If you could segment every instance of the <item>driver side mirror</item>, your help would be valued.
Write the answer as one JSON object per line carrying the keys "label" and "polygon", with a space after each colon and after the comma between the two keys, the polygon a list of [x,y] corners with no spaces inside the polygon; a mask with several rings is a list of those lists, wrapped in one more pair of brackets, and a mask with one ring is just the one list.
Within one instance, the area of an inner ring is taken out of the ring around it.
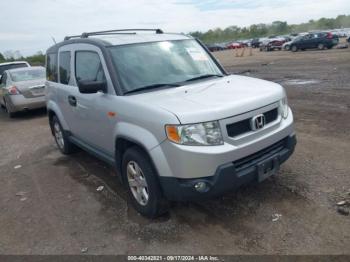
{"label": "driver side mirror", "polygon": [[80,93],[85,94],[91,94],[95,93],[100,92],[100,91],[104,93],[107,92],[107,82],[105,81],[78,81],[78,86]]}

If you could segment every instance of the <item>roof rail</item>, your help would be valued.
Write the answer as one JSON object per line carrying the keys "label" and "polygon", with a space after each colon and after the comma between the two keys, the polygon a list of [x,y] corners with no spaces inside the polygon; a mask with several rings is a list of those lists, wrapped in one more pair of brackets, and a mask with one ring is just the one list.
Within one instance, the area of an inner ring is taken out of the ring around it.
{"label": "roof rail", "polygon": [[89,36],[98,35],[105,35],[124,34],[136,34],[137,31],[153,31],[157,34],[162,34],[164,33],[163,30],[159,29],[119,29],[115,30],[100,31],[92,32],[85,32],[80,35],[66,36],[64,39],[65,41],[73,38],[88,38]]}

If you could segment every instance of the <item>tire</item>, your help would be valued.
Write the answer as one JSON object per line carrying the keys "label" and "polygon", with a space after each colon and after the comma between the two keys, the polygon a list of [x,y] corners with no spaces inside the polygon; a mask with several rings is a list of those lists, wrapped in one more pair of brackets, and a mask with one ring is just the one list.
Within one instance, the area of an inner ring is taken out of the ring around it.
{"label": "tire", "polygon": [[15,112],[11,112],[7,103],[5,99],[4,101],[5,105],[4,107],[7,114],[9,118],[13,118],[17,115],[16,114]]}
{"label": "tire", "polygon": [[127,188],[130,201],[135,209],[142,215],[149,218],[155,218],[167,212],[169,208],[169,203],[163,196],[159,183],[157,174],[147,154],[137,147],[131,147],[123,154],[122,171],[123,180]]}
{"label": "tire", "polygon": [[293,45],[294,46],[291,46],[290,50],[293,52],[297,52],[298,50],[297,46]]}
{"label": "tire", "polygon": [[287,51],[290,50],[290,46],[288,45],[286,45],[284,49]]}
{"label": "tire", "polygon": [[319,43],[317,47],[319,50],[323,50],[325,48],[324,44],[320,43]]}
{"label": "tire", "polygon": [[56,116],[53,116],[52,120],[50,124],[53,135],[55,139],[55,141],[61,153],[66,154],[70,154],[76,151],[76,146],[70,142],[66,132],[63,129],[61,124]]}

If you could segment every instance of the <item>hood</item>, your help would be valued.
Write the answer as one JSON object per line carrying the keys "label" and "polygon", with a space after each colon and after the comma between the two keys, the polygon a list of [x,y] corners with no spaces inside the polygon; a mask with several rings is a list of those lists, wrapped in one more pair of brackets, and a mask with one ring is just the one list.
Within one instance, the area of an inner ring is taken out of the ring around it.
{"label": "hood", "polygon": [[191,123],[203,122],[231,117],[237,115],[263,107],[282,99],[285,95],[284,89],[279,85],[272,82],[244,76],[232,75],[207,81],[175,88],[165,89],[136,95],[132,96],[135,101],[146,103],[149,105],[162,108],[176,115],[182,124]]}

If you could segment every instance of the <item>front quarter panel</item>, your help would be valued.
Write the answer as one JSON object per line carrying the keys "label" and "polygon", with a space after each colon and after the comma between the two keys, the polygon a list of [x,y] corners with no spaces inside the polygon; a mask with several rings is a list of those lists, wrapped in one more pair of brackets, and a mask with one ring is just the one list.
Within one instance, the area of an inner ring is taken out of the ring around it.
{"label": "front quarter panel", "polygon": [[177,117],[172,113],[158,107],[150,105],[146,103],[138,102],[133,100],[133,96],[125,96],[121,97],[115,97],[115,104],[118,104],[117,119],[114,130],[114,138],[124,138],[139,144],[145,149],[149,151],[160,144],[166,139],[165,128],[165,124],[179,124]]}

